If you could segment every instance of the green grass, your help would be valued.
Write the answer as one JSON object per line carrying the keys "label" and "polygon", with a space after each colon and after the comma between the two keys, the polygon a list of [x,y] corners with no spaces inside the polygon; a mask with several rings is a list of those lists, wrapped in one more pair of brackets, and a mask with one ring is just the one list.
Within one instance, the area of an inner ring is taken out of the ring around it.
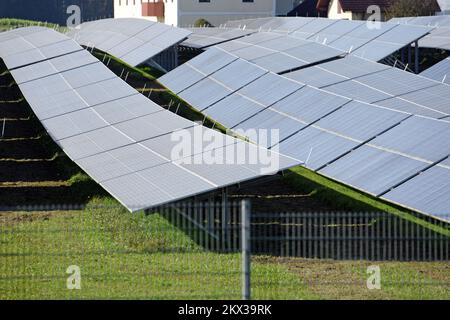
{"label": "green grass", "polygon": [[426,219],[416,215],[412,212],[393,205],[334,181],[303,167],[297,167],[290,170],[286,177],[287,182],[299,189],[312,195],[312,197],[323,203],[331,205],[337,210],[367,212],[387,212],[439,233],[450,237],[450,226],[442,227],[430,222]]}
{"label": "green grass", "polygon": [[[110,199],[97,199],[92,201],[88,209],[83,212],[67,211],[35,213],[0,213],[0,299],[222,299],[240,299],[240,254],[225,254],[206,251],[183,232],[160,215],[130,214]],[[365,287],[367,262],[341,262],[257,256],[252,261],[253,299],[389,299],[402,298],[425,299],[430,298],[449,299],[449,276],[446,263],[380,263],[383,273],[382,290],[370,291]],[[66,285],[66,268],[74,264],[81,268],[81,290],[67,290]]]}
{"label": "green grass", "polygon": [[[96,200],[91,203],[92,207],[83,212],[54,212],[48,215],[38,214],[33,219],[31,213],[19,213],[15,220],[10,217],[0,216],[2,235],[0,246],[0,299],[7,299],[51,299],[70,298],[83,299],[87,298],[188,299],[202,298],[211,299],[240,299],[240,259],[238,254],[223,254],[207,252],[195,243],[181,231],[157,214],[147,216],[142,213],[133,215],[126,212],[111,200]],[[281,265],[264,264],[255,266],[255,273],[270,275],[272,281],[279,283],[299,283],[298,288],[293,292],[280,294],[279,298],[300,298],[306,296],[299,281]],[[82,276],[82,290],[71,291],[66,289],[66,268],[71,265],[80,265]],[[102,209],[95,206],[107,206]],[[273,296],[278,297],[276,290]]]}
{"label": "green grass", "polygon": [[55,28],[59,31],[64,33],[67,29],[56,24],[30,20],[19,19],[9,18],[0,18],[0,31],[6,31],[10,29],[33,26],[40,26],[50,28]]}

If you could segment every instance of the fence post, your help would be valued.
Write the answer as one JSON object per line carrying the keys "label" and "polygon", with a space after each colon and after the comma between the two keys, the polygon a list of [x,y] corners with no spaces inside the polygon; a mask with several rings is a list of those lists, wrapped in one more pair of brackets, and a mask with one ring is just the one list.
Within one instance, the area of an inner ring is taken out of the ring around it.
{"label": "fence post", "polygon": [[250,210],[251,212],[250,204],[248,200],[243,200],[241,203],[241,227],[242,233],[241,237],[242,249],[242,296],[243,300],[250,300],[251,296],[251,288],[250,284],[251,270],[250,231]]}

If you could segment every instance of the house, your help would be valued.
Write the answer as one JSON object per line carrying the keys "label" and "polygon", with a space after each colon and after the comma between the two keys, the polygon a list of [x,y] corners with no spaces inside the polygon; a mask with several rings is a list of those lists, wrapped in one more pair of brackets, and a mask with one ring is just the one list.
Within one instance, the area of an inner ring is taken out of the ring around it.
{"label": "house", "polygon": [[317,5],[318,1],[316,0],[305,0],[301,2],[301,3],[294,7],[294,9],[289,12],[288,12],[287,16],[310,17],[317,17],[326,16],[326,12],[325,14],[317,10]]}
{"label": "house", "polygon": [[147,19],[181,27],[192,26],[198,19],[205,19],[214,26],[218,26],[230,20],[244,19],[262,17],[269,17],[279,15],[286,15],[294,6],[299,0],[114,0],[114,14],[115,18],[121,18],[130,17]]}
{"label": "house", "polygon": [[[317,4],[317,9],[325,16],[331,19],[363,20],[367,20],[367,18],[373,13],[367,13],[369,7],[374,5],[380,7],[382,15],[385,10],[388,8],[392,0],[319,0]],[[385,18],[382,16],[382,21]]]}

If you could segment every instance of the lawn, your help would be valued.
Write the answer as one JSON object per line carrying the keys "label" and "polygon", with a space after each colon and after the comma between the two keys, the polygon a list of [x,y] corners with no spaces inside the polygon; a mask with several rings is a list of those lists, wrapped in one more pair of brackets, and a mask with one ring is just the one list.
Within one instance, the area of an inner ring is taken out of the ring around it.
{"label": "lawn", "polygon": [[[92,200],[89,207],[83,211],[22,212],[0,214],[0,299],[232,299],[240,299],[240,255],[236,253],[225,254],[208,251],[197,244],[182,231],[160,215],[130,214],[110,199]],[[254,256],[252,266],[252,287],[254,299],[398,299],[404,298],[421,299],[435,298],[450,299],[448,264],[443,262],[379,263],[382,271],[382,290],[371,291],[366,288],[366,267],[372,263],[361,261],[332,261],[279,257]],[[81,267],[81,290],[67,290],[66,285],[66,270],[71,264]]]}

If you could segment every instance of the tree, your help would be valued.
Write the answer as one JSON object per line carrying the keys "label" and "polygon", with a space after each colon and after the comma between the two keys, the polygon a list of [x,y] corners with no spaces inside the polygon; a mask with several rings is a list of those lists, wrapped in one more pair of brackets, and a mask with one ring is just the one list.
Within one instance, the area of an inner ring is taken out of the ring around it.
{"label": "tree", "polygon": [[195,21],[194,27],[213,27],[213,26],[210,22],[205,19],[202,18]]}
{"label": "tree", "polygon": [[386,20],[396,17],[405,17],[424,16],[428,16],[432,15],[441,10],[436,0],[391,0],[391,4],[386,10]]}

